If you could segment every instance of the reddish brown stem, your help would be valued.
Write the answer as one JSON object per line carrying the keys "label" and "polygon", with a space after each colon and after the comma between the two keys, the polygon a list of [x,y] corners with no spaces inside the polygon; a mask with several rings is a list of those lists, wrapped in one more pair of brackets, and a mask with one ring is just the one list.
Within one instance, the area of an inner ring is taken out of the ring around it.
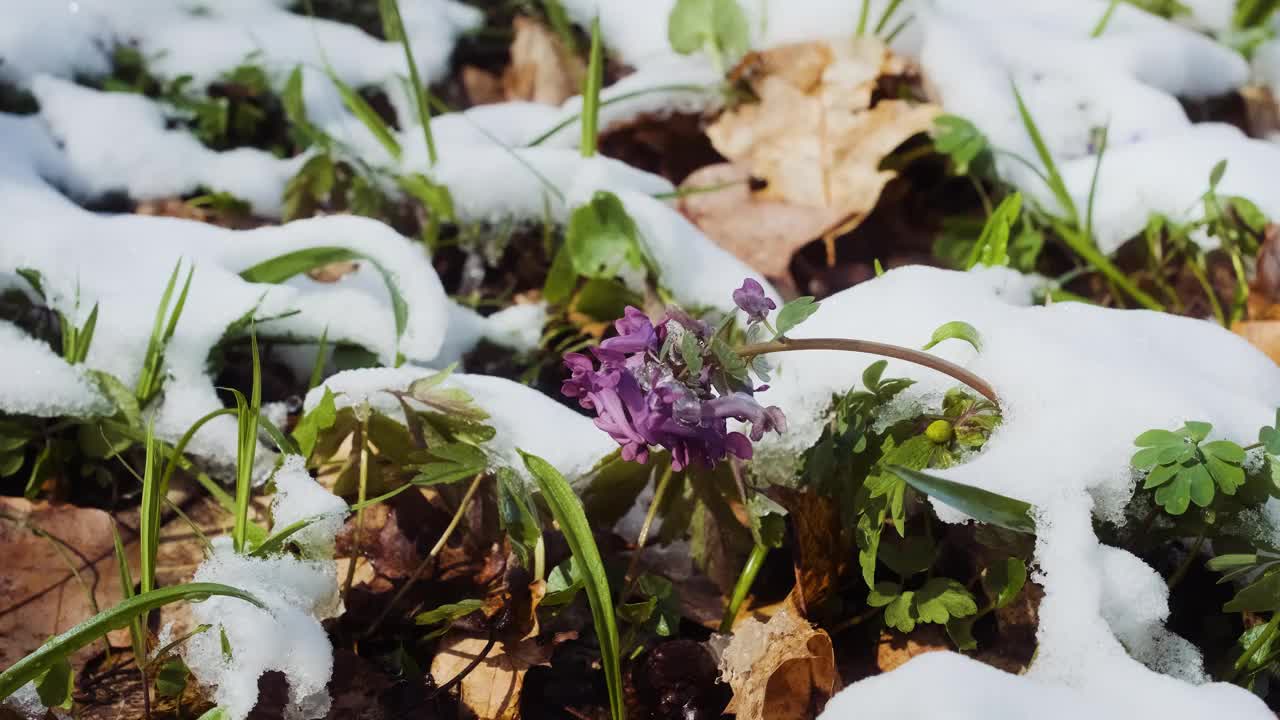
{"label": "reddish brown stem", "polygon": [[990,384],[966,369],[929,353],[904,347],[870,341],[833,338],[808,338],[804,339],[782,339],[743,346],[737,352],[745,358],[771,353],[804,350],[834,350],[872,354],[901,360],[930,368],[947,375],[966,385],[994,403],[999,404],[996,393]]}

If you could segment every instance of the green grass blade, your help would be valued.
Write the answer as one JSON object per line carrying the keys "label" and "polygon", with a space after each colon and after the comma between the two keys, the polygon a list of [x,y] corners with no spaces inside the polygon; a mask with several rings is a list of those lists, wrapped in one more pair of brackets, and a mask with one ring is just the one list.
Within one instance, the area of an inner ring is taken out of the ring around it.
{"label": "green grass blade", "polygon": [[190,583],[185,585],[163,588],[140,594],[90,618],[48,641],[37,650],[23,658],[0,674],[0,700],[7,698],[22,686],[74,652],[112,631],[128,627],[133,619],[144,613],[178,601],[199,601],[215,595],[238,598],[261,608],[266,608],[262,602],[247,592],[225,585],[213,583]]}
{"label": "green grass blade", "polygon": [[878,36],[882,35],[889,22],[901,4],[903,0],[891,0],[880,17],[874,29],[874,34]]}
{"label": "green grass blade", "polygon": [[379,10],[388,42],[399,42],[402,46],[409,72],[409,77],[420,124],[423,130],[429,161],[433,167],[437,162],[438,156],[431,126],[431,114],[427,90],[421,78],[412,49],[411,44],[405,31],[397,0],[379,0]]}
{"label": "green grass blade", "polygon": [[263,429],[272,440],[281,454],[301,454],[299,449],[296,443],[273,422],[267,417],[265,413],[260,413],[258,420]]}
{"label": "green grass blade", "polygon": [[[236,414],[237,410],[230,408],[221,408],[205,415],[191,425],[170,452],[162,475],[161,486],[167,488],[174,472],[183,461],[186,447],[200,428],[215,418],[220,416]],[[219,488],[217,488],[221,494],[214,496],[224,508],[230,510],[234,510],[234,503],[231,497]]]}
{"label": "green grass blade", "polygon": [[99,312],[99,304],[95,303],[84,325],[77,333],[75,358],[68,360],[73,364],[83,363],[87,357],[94,335]]}
{"label": "green grass blade", "polygon": [[242,393],[232,390],[236,400],[238,416],[238,439],[235,496],[235,523],[233,529],[233,548],[238,553],[245,553],[249,529],[248,510],[251,496],[253,468],[256,454],[258,423],[261,412],[261,370],[256,335],[250,331],[253,377],[250,397],[247,401]]}
{"label": "green grass blade", "polygon": [[861,37],[865,35],[867,26],[869,20],[870,0],[861,0],[861,7],[858,21],[855,32],[855,37]]}
{"label": "green grass blade", "polygon": [[322,383],[328,355],[328,339],[327,337],[328,329],[326,325],[318,342],[316,355],[308,383],[308,390],[312,389],[318,386]]}
{"label": "green grass blade", "polygon": [[593,20],[591,31],[591,42],[588,66],[584,81],[583,91],[582,132],[580,144],[580,152],[583,158],[590,158],[596,154],[598,139],[598,129],[600,102],[600,95],[603,83],[603,53],[599,17]]}
{"label": "green grass blade", "polygon": [[[134,585],[127,560],[123,543],[115,523],[112,523],[113,549],[119,571],[123,600],[129,600],[135,596]],[[144,627],[146,626],[141,615],[132,619],[130,623],[130,630],[131,642],[136,662],[140,664],[145,663],[146,653]]]}
{"label": "green grass blade", "polygon": [[542,0],[541,3],[549,24],[560,39],[568,52],[572,55],[576,55],[578,51],[577,40],[574,34],[571,23],[564,7],[560,0]]}
{"label": "green grass blade", "polygon": [[344,105],[352,112],[371,133],[393,159],[398,161],[402,155],[402,149],[392,130],[362,96],[338,77],[332,68],[327,67],[326,72],[330,80],[338,90]]}
{"label": "green grass blade", "polygon": [[1091,180],[1086,209],[1085,237],[1096,244],[1094,233],[1094,210],[1097,187],[1102,162],[1107,148],[1108,134],[1108,128],[1103,126],[1099,140],[1099,147]]}
{"label": "green grass blade", "polygon": [[1111,0],[1104,13],[1096,24],[1091,33],[1091,38],[1098,38],[1103,34],[1112,17],[1122,0]]}
{"label": "green grass blade", "polygon": [[147,402],[158,389],[159,372],[162,364],[163,348],[162,339],[170,303],[180,270],[182,261],[180,258],[175,265],[157,308],[142,370],[135,393],[141,403]]}
{"label": "green grass blade", "polygon": [[361,260],[371,263],[382,277],[389,294],[394,317],[398,350],[398,342],[407,327],[408,315],[408,304],[403,295],[395,275],[382,264],[365,255],[346,248],[331,246],[322,246],[294,251],[266,260],[241,272],[240,277],[246,281],[260,283],[279,283],[304,272],[337,262]]}
{"label": "green grass blade", "polygon": [[1011,83],[1012,89],[1020,117],[1026,131],[1034,146],[1038,156],[1045,169],[1050,190],[1068,214],[1070,222],[1074,225],[1079,226],[1079,214],[1052,155],[1039,130],[1016,85]]}
{"label": "green grass blade", "polygon": [[139,522],[140,562],[140,587],[142,592],[147,592],[155,588],[156,558],[158,552],[161,508],[165,490],[163,486],[164,474],[156,472],[159,460],[152,424],[148,424],[145,443],[145,452]]}
{"label": "green grass blade", "polygon": [[176,330],[177,325],[185,307],[185,303],[187,299],[194,272],[194,264],[190,267],[182,289],[169,316],[169,320],[161,341],[162,348],[173,336]]}
{"label": "green grass blade", "polygon": [[[649,94],[664,92],[687,92],[696,93],[705,92],[708,88],[704,86],[689,84],[674,84],[645,88],[621,94],[600,102],[598,107],[606,107],[613,104]],[[527,143],[526,147],[535,147],[543,143],[582,118],[583,113],[579,112],[571,115]]]}
{"label": "green grass blade", "polygon": [[975,487],[952,481],[900,466],[890,466],[889,469],[917,491],[941,501],[961,511],[980,522],[1023,533],[1034,534],[1036,529],[1032,506],[1028,503]]}
{"label": "green grass blade", "polygon": [[571,550],[572,556],[584,575],[585,585],[601,650],[602,663],[609,692],[611,713],[614,720],[623,720],[625,713],[620,661],[620,645],[612,597],[604,565],[581,503],[564,477],[551,465],[539,457],[521,451],[525,465],[536,481]]}
{"label": "green grass blade", "polygon": [[1067,246],[1085,261],[1094,267],[1130,297],[1147,309],[1159,311],[1165,310],[1163,304],[1142,290],[1107,257],[1090,241],[1072,228],[1057,220],[1051,220],[1051,225]]}

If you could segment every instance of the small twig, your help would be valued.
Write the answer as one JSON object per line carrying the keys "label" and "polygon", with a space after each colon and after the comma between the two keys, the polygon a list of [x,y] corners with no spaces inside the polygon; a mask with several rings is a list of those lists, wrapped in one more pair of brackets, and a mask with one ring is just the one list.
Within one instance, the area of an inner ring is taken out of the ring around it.
{"label": "small twig", "polygon": [[496,632],[491,625],[488,631],[488,638],[486,644],[476,656],[468,663],[469,664],[447,682],[436,690],[430,697],[435,698],[449,691],[483,662],[496,643]]}
{"label": "small twig", "polygon": [[[656,514],[664,499],[667,487],[672,476],[672,469],[669,463],[662,476],[657,482],[653,496],[637,537],[634,550],[624,577],[623,588],[618,598],[618,606],[623,605],[633,589],[636,579],[636,573],[641,555]],[[656,474],[656,466],[652,472]]]}
{"label": "small twig", "polygon": [[472,481],[448,525],[427,555],[415,568],[406,582],[395,594],[375,620],[363,634],[363,637],[371,636],[380,626],[390,612],[407,593],[419,578],[421,574],[443,549],[447,541],[459,524],[465,512],[486,474],[483,472],[476,475]]}
{"label": "small twig", "polygon": [[949,376],[968,386],[999,406],[998,398],[992,386],[977,375],[960,366],[929,353],[900,346],[862,340],[831,338],[784,339],[742,346],[737,352],[745,358],[771,353],[804,350],[830,350],[866,353],[902,360],[933,369]]}

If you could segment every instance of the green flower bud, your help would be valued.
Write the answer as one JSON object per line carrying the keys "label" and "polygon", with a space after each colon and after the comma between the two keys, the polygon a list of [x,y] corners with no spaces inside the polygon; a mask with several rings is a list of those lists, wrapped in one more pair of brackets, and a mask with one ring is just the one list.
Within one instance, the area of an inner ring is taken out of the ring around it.
{"label": "green flower bud", "polygon": [[932,443],[941,444],[949,443],[953,438],[953,428],[952,423],[946,420],[937,420],[930,424],[925,431],[925,435]]}

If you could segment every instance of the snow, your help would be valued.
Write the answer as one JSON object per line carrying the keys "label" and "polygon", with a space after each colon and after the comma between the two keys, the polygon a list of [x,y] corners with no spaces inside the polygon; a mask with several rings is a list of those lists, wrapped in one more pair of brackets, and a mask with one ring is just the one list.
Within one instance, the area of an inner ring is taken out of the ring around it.
{"label": "snow", "polygon": [[[389,296],[379,266],[391,273],[409,308],[408,324],[397,348],[409,358],[431,359],[443,345],[447,305],[441,283],[421,248],[377,221],[348,216],[319,218],[245,232],[172,218],[98,215],[77,207],[47,183],[74,185],[71,164],[32,118],[0,117],[0,211],[6,219],[6,231],[0,239],[0,267],[7,272],[24,267],[40,271],[53,308],[75,316],[79,322],[95,302],[100,305],[97,329],[85,366],[113,374],[128,386],[135,385],[144,359],[157,304],[176,264],[182,261],[181,283],[188,268],[195,266],[190,294],[165,358],[168,381],[156,415],[156,430],[161,439],[176,440],[196,420],[219,406],[207,365],[210,351],[221,339],[229,326],[252,311],[259,318],[273,318],[297,311],[292,316],[260,322],[256,332],[269,337],[317,338],[327,329],[330,342],[349,342],[375,351],[386,364],[394,361],[397,343]],[[38,362],[49,382],[32,383],[32,374],[8,374],[0,392],[0,408],[12,412],[41,410],[31,398],[53,398],[79,416],[101,413],[101,398],[65,364]],[[321,283],[300,275],[276,286],[250,283],[239,278],[240,271],[287,252],[325,246],[345,247],[371,259],[336,283]],[[235,456],[235,422],[219,417],[193,439],[191,452],[225,462]],[[50,355],[28,342],[14,348],[48,360]]]}
{"label": "snow", "polygon": [[6,413],[51,418],[68,416],[89,417],[114,414],[113,404],[103,396],[83,368],[70,365],[58,355],[46,344],[28,335],[16,326],[6,321],[0,321],[0,346],[5,350],[0,356],[0,376],[21,381],[0,384],[0,406]]}
{"label": "snow", "polygon": [[64,150],[70,169],[70,181],[77,194],[88,199],[122,191],[135,198],[152,198],[191,194],[201,188],[230,193],[249,203],[254,213],[278,217],[282,206],[282,189],[308,158],[279,159],[267,152],[252,148],[238,148],[224,152],[209,150],[187,131],[166,129],[166,116],[159,104],[139,94],[97,91],[49,76],[33,77],[30,88],[40,105],[42,117]]}
{"label": "snow", "polygon": [[[837,694],[827,705],[820,720],[855,720],[871,716],[879,720],[920,720],[924,718],[945,718],[949,720],[1069,720],[1130,720],[1137,717],[1194,717],[1271,718],[1262,703],[1239,689],[1217,683],[1195,690],[1202,715],[1184,714],[1185,687],[1169,687],[1166,697],[1123,693],[1112,696],[1096,695],[1011,674],[952,652],[929,652],[916,657],[890,673],[865,679]],[[919,692],[920,688],[935,688],[934,692]]]}
{"label": "snow", "polygon": [[[309,720],[326,716],[331,702],[326,688],[333,670],[333,650],[321,621],[342,614],[334,561],[325,559],[295,558],[285,554],[261,559],[234,553],[227,537],[215,539],[214,553],[198,567],[192,582],[224,583],[250,593],[265,604],[265,610],[235,598],[216,596],[191,605],[194,623],[211,625],[213,629],[195,636],[183,644],[183,656],[194,677],[204,686],[213,688],[212,701],[226,710],[231,720],[245,720],[258,701],[258,679],[267,671],[283,672],[290,688],[285,717]],[[233,656],[224,658],[221,637],[225,631]]]}
{"label": "snow", "polygon": [[[499,466],[505,466],[524,474],[524,466],[517,449],[542,457],[572,480],[591,469],[597,462],[616,449],[616,444],[589,419],[530,387],[499,377],[453,373],[441,387],[462,389],[471,395],[476,404],[491,415],[485,422],[495,428],[496,436],[485,445]],[[388,390],[406,391],[413,381],[437,372],[426,368],[408,366],[399,368],[380,368],[346,371],[332,376],[308,393],[304,406],[307,411],[316,406],[327,388],[335,395],[335,404],[338,408],[358,406],[365,403],[385,414],[403,421],[403,410]]]}
{"label": "snow", "polygon": [[306,469],[304,457],[288,454],[274,476],[276,491],[272,504],[273,527],[277,532],[299,521],[310,521],[308,525],[291,536],[291,542],[297,545],[306,557],[321,559],[332,558],[336,536],[343,526],[348,507],[344,501],[331,493],[313,479]]}
{"label": "snow", "polygon": [[[1193,720],[1232,706],[1231,718],[1269,717],[1263,705],[1242,689],[1185,683],[1205,680],[1195,648],[1161,628],[1168,615],[1167,594],[1162,578],[1130,553],[1102,545],[1092,530],[1093,517],[1121,521],[1135,481],[1129,463],[1133,438],[1146,429],[1179,427],[1186,419],[1213,422],[1214,436],[1248,444],[1280,404],[1280,368],[1238,336],[1210,323],[1146,311],[1120,311],[1073,303],[1030,306],[1031,280],[1004,269],[961,273],[909,266],[826,299],[816,314],[790,334],[795,337],[852,337],[919,348],[942,323],[961,319],[977,328],[984,342],[980,353],[965,343],[942,343],[934,352],[967,368],[994,385],[1005,419],[982,452],[964,464],[936,474],[1029,502],[1038,509],[1036,560],[1046,595],[1039,609],[1038,653],[1024,680],[992,676],[970,698],[969,685],[949,677],[938,697],[961,707],[1004,693],[1004,682],[1027,685],[1010,692],[1031,702],[1045,685],[1082,694],[1072,707],[1089,708],[1096,701],[1119,717],[1147,716],[1159,698],[1170,699],[1160,717]],[[805,449],[817,438],[832,394],[844,390],[875,357],[815,351],[778,355],[779,369],[760,402],[781,406],[790,421],[789,433],[762,447],[756,469],[768,471],[770,455]],[[933,701],[909,690],[920,678],[911,671],[853,685],[850,698],[832,704],[879,717],[871,708],[895,692],[906,708],[886,717],[921,717]],[[918,379],[909,396],[934,406],[955,382],[939,373],[891,360],[884,376]],[[966,520],[958,511],[934,502],[938,515],[950,523]]]}

